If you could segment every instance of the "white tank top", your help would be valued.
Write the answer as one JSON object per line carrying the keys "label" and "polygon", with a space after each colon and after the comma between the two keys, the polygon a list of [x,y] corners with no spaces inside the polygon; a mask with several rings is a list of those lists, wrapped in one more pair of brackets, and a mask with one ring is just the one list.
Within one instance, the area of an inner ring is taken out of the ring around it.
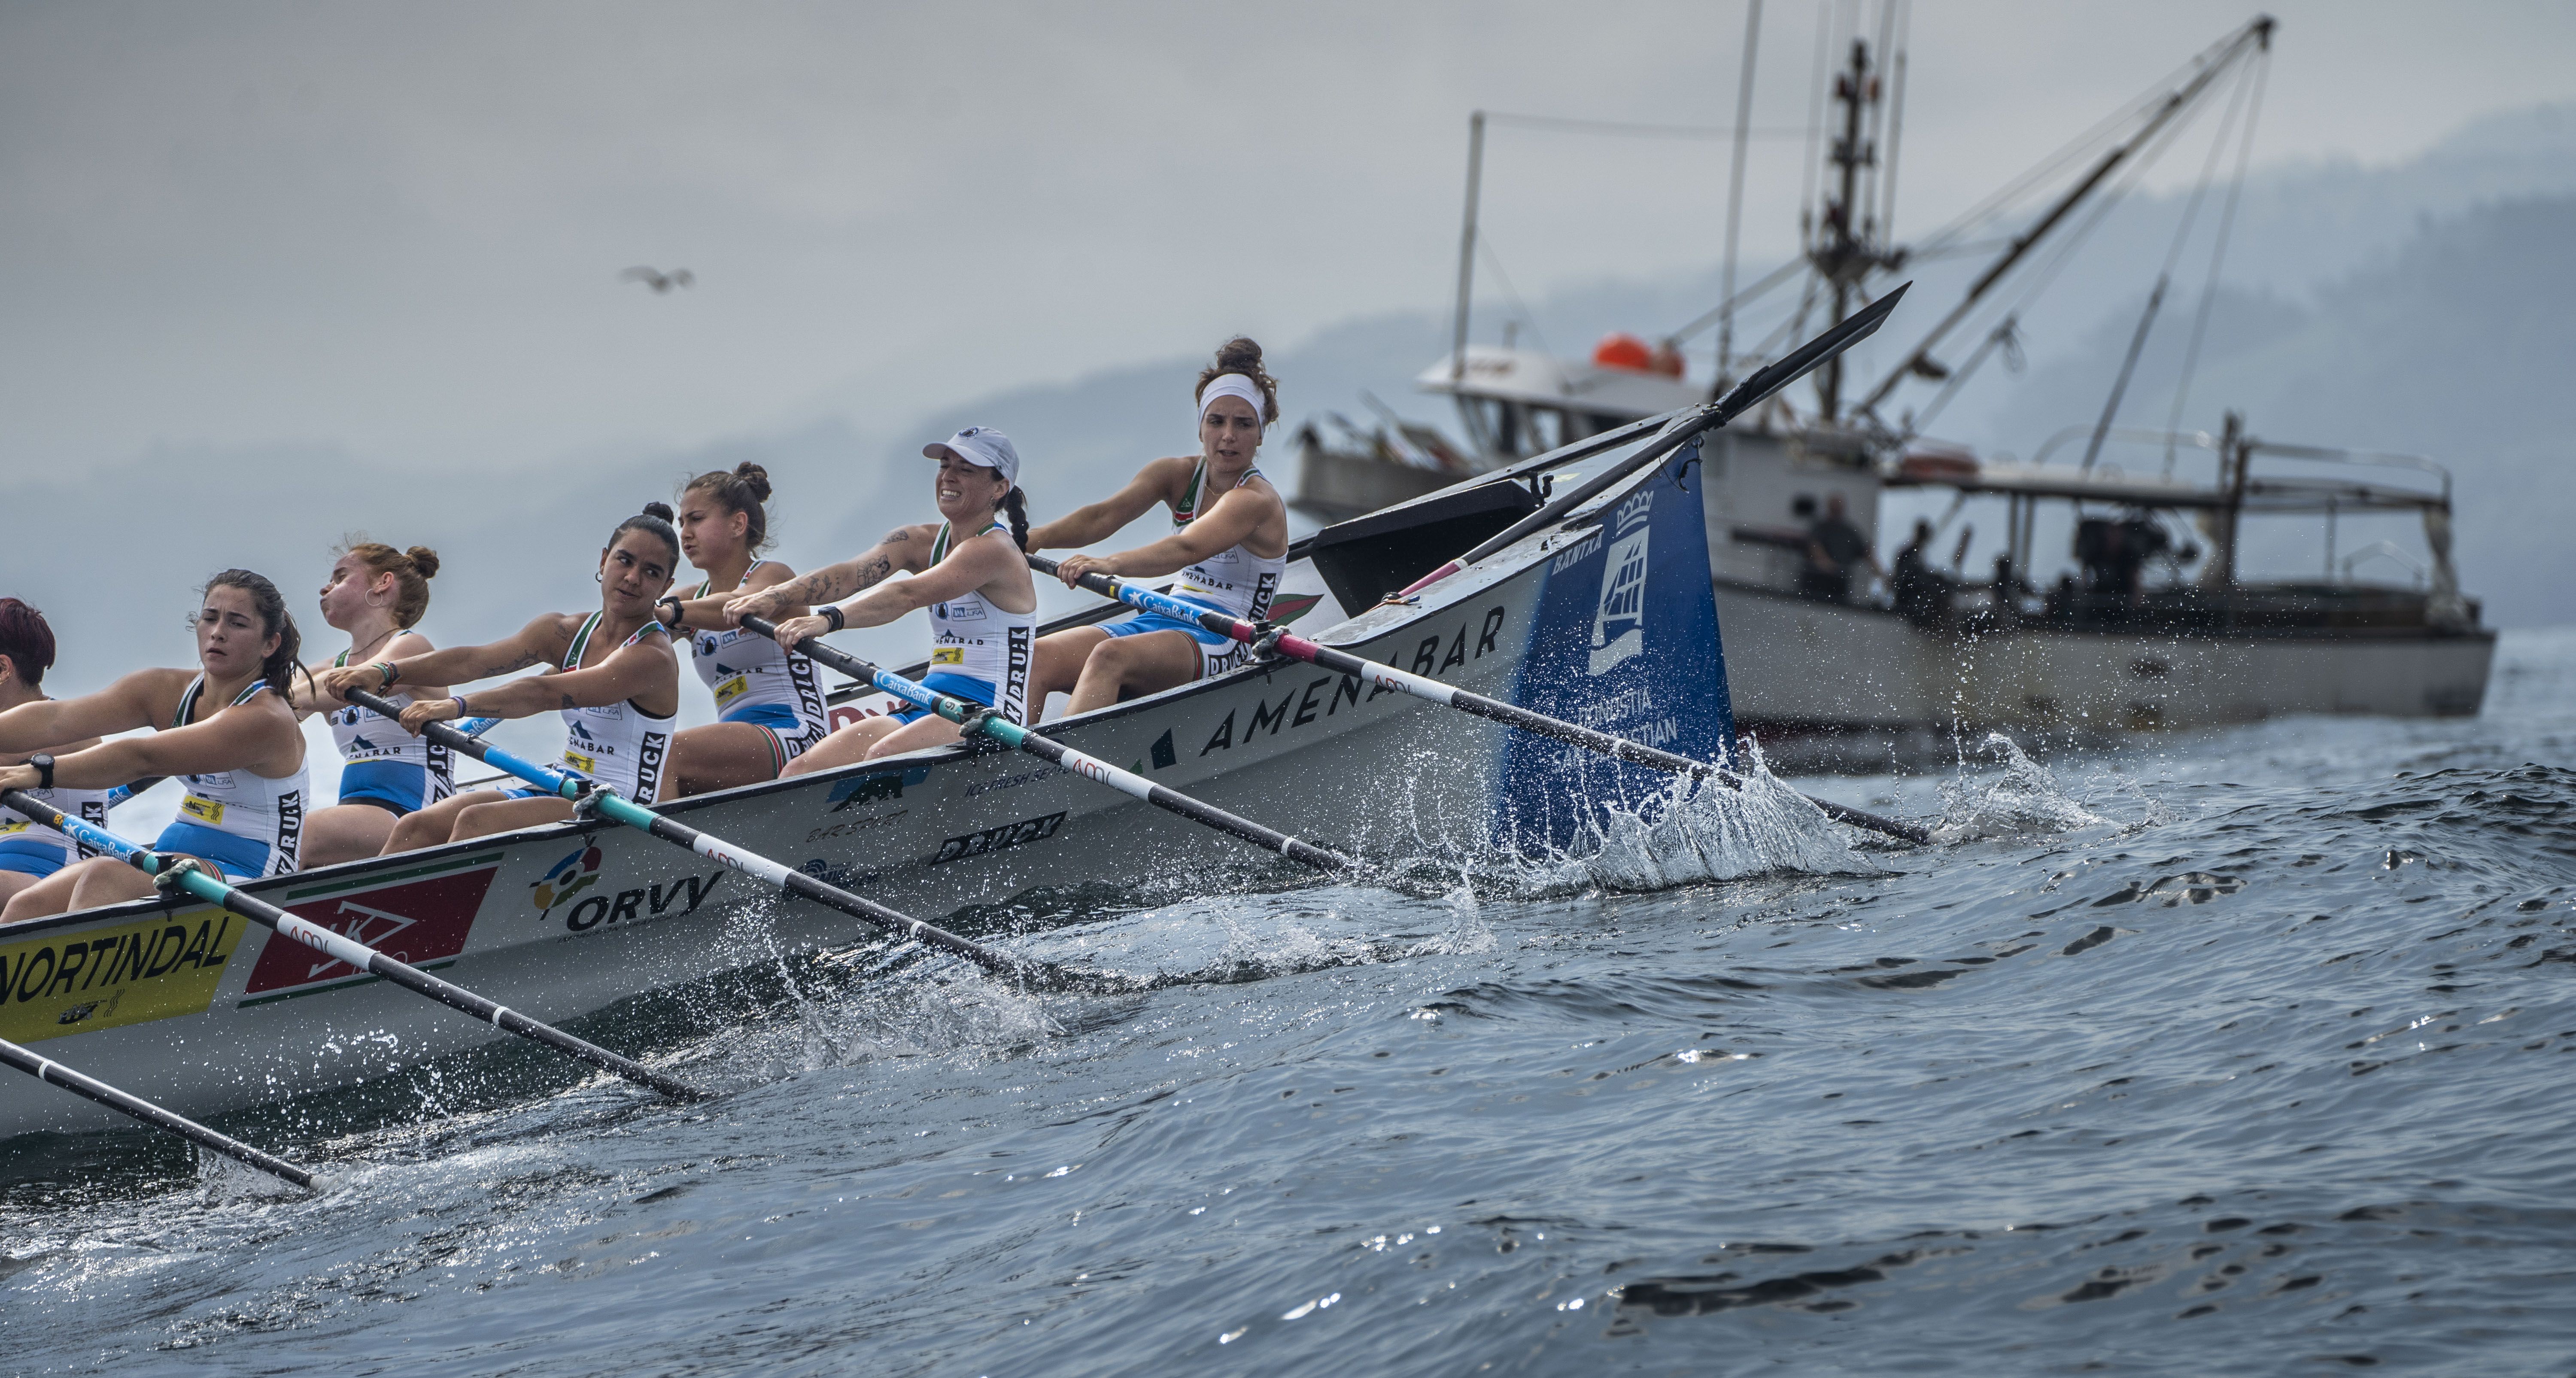
{"label": "white tank top", "polygon": [[[566,728],[566,743],[561,760],[565,766],[638,804],[655,803],[677,715],[648,715],[630,700],[602,706],[561,709]],[[594,611],[582,624],[558,669],[565,672],[581,669],[592,636],[605,614]],[[667,635],[658,619],[639,628],[618,649],[634,645],[649,635]]]}
{"label": "white tank top", "polygon": [[[339,752],[345,764],[391,764],[418,767],[425,773],[423,805],[448,798],[453,792],[453,752],[443,744],[430,742],[426,736],[413,736],[393,720],[358,705],[347,705],[325,715]],[[409,690],[383,695],[398,707],[410,705],[416,698]],[[332,661],[334,668],[346,667],[350,653],[344,649]]]}
{"label": "white tank top", "polygon": [[[693,665],[713,695],[720,719],[731,720],[766,706],[782,706],[795,714],[807,731],[819,737],[828,731],[823,697],[814,663],[805,655],[785,650],[773,639],[737,628],[713,631],[697,630],[690,633]],[[737,584],[737,589],[747,586],[751,573],[768,561],[755,560]],[[712,580],[702,583],[694,597],[704,598],[712,592]]]}
{"label": "white tank top", "polygon": [[[180,776],[185,790],[175,822],[187,822],[263,845],[268,849],[267,875],[285,875],[297,870],[307,791],[307,770],[301,762],[289,776],[270,779],[245,769]],[[205,683],[201,672],[183,695],[172,724],[173,729],[189,725]],[[253,681],[230,702],[235,707],[269,689],[264,680]]]}
{"label": "white tank top", "polygon": [[[1257,621],[1266,616],[1286,567],[1286,556],[1260,557],[1239,544],[1194,563],[1180,571],[1173,590],[1176,595],[1214,606],[1236,617]],[[1208,468],[1203,457],[1194,471],[1182,504],[1174,509],[1173,531],[1181,531],[1198,517]],[[1264,476],[1256,465],[1246,470],[1235,487]]]}
{"label": "white tank top", "polygon": [[[933,634],[930,670],[977,678],[994,686],[994,706],[1016,725],[1029,723],[1028,682],[1038,621],[1038,612],[1014,613],[1000,609],[975,590],[928,607]],[[934,568],[950,554],[952,531],[943,521],[930,556]],[[997,522],[967,539],[977,539],[999,533],[1009,539],[1007,528]]]}
{"label": "white tank top", "polygon": [[[27,791],[35,798],[80,820],[104,828],[107,821],[110,791],[103,789],[78,789],[59,787]],[[101,855],[100,851],[75,842],[55,828],[35,823],[11,812],[0,815],[0,842],[18,840],[49,844],[63,848],[66,862]]]}

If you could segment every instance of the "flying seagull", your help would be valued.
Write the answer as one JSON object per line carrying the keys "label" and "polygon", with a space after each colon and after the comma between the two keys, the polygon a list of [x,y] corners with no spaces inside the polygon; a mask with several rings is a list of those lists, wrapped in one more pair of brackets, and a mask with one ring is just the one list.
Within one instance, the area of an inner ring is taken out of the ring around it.
{"label": "flying seagull", "polygon": [[666,294],[673,286],[686,287],[693,285],[694,277],[689,269],[677,268],[666,273],[649,266],[636,266],[624,270],[619,276],[620,281],[629,280],[645,283],[657,294]]}

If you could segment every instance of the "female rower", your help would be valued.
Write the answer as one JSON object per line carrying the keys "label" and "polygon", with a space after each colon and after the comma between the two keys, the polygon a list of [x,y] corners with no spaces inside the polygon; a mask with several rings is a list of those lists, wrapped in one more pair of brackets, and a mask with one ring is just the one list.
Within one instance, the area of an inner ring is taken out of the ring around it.
{"label": "female rower", "polygon": [[[476,715],[521,719],[559,708],[568,735],[558,768],[581,775],[640,804],[658,800],[678,704],[677,659],[653,605],[669,590],[680,553],[669,506],[656,502],[617,526],[599,559],[600,609],[587,614],[543,613],[503,642],[433,651],[385,665],[333,669],[320,680],[323,694],[335,698],[347,687],[377,690],[419,680],[448,686],[546,664],[548,670],[491,689],[413,702],[402,710],[401,726],[416,734],[432,723]],[[396,824],[384,847],[387,854],[556,822],[572,816],[569,801],[530,789],[466,791],[407,815]]]}
{"label": "female rower", "polygon": [[[178,815],[152,845],[165,855],[186,856],[237,880],[294,872],[306,813],[305,744],[284,690],[298,668],[300,636],[274,583],[256,573],[235,569],[218,573],[206,587],[193,621],[199,669],[146,669],[126,675],[100,692],[71,699],[26,701],[0,714],[0,752],[41,751],[47,745],[153,727],[153,735],[115,739],[57,758],[45,753],[0,769],[0,788],[104,790],[147,776],[181,775],[186,791]],[[11,897],[0,921],[13,921],[149,896],[153,879],[113,857],[100,857],[71,864]]]}
{"label": "female rower", "polygon": [[[1267,611],[1284,568],[1289,538],[1285,503],[1254,462],[1266,425],[1277,420],[1276,381],[1263,371],[1260,346],[1240,336],[1219,349],[1214,364],[1202,372],[1196,394],[1201,454],[1153,460],[1119,493],[1030,532],[1030,550],[1082,546],[1106,539],[1160,502],[1172,511],[1172,534],[1145,546],[1105,556],[1072,555],[1059,562],[1059,577],[1073,587],[1085,572],[1147,578],[1180,572],[1172,595],[1243,619],[1259,620]],[[1042,706],[1049,692],[1070,691],[1070,712],[1080,713],[1233,669],[1246,656],[1242,644],[1180,620],[1139,612],[1112,623],[1057,632],[1040,642],[1032,698]]]}
{"label": "female rower", "polygon": [[[53,634],[41,613],[16,598],[0,598],[0,713],[25,703],[47,701],[40,687],[43,674],[54,662],[56,649]],[[0,808],[0,903],[60,870],[69,861],[99,854],[71,841],[59,831]],[[34,791],[44,802],[98,826],[107,822],[107,789],[76,790],[58,785],[52,789]],[[95,736],[51,746],[50,754],[59,758],[99,744]],[[31,753],[0,753],[0,764],[19,764]]]}
{"label": "female rower", "polygon": [[745,460],[733,472],[711,471],[691,480],[681,493],[678,527],[684,557],[708,576],[685,601],[673,594],[658,605],[664,624],[690,642],[695,669],[713,693],[720,722],[681,731],[674,740],[671,767],[677,794],[688,795],[771,780],[829,732],[820,681],[811,659],[727,622],[722,608],[729,600],[778,585],[795,576],[790,566],[757,555],[767,544],[765,504],[773,493],[763,466]]}
{"label": "female rower", "polygon": [[[336,804],[313,813],[302,846],[302,865],[310,869],[379,854],[400,818],[453,794],[453,758],[447,747],[410,734],[375,711],[308,692],[292,698],[299,715],[324,712],[343,760]],[[439,556],[420,545],[405,552],[380,543],[355,541],[342,548],[319,597],[324,622],[350,636],[350,645],[322,668],[372,667],[379,680],[361,682],[361,688],[376,689],[385,665],[432,651],[432,643],[414,629],[429,605],[428,581],[439,571]],[[408,683],[386,695],[396,705],[448,696],[444,686]]]}
{"label": "female rower", "polygon": [[[871,550],[848,562],[726,604],[729,618],[758,614],[777,621],[776,609],[797,601],[821,602],[851,589],[868,590],[807,615],[779,621],[776,641],[783,647],[845,627],[880,626],[916,608],[928,607],[933,633],[932,669],[923,682],[928,688],[995,709],[1015,724],[1029,722],[1027,678],[1037,621],[1036,589],[1023,552],[1028,530],[1024,492],[1017,486],[1019,459],[1008,437],[988,428],[970,427],[922,452],[939,460],[933,492],[942,522],[896,528]],[[958,726],[917,707],[845,726],[787,766],[781,775],[794,775],[956,741]],[[912,577],[888,579],[898,570]]]}

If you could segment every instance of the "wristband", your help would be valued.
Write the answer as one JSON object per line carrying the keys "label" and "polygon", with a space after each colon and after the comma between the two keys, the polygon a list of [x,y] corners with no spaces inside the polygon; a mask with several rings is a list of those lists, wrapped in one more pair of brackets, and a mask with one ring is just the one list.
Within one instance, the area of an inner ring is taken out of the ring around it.
{"label": "wristband", "polygon": [[464,695],[453,695],[450,700],[457,707],[457,715],[459,719],[470,716],[466,704],[466,699]]}
{"label": "wristband", "polygon": [[39,753],[28,757],[26,763],[37,770],[39,777],[39,790],[51,790],[54,786],[55,760],[51,755]]}
{"label": "wristband", "polygon": [[828,604],[817,613],[830,623],[829,630],[836,632],[845,628],[845,618],[842,609],[836,604]]}
{"label": "wristband", "polygon": [[667,620],[667,625],[676,630],[680,625],[683,614],[683,601],[676,597],[665,597],[654,604],[657,612],[666,607],[670,608],[670,616]]}
{"label": "wristband", "polygon": [[391,661],[380,661],[373,666],[380,674],[381,680],[379,693],[395,684],[399,676],[396,665]]}

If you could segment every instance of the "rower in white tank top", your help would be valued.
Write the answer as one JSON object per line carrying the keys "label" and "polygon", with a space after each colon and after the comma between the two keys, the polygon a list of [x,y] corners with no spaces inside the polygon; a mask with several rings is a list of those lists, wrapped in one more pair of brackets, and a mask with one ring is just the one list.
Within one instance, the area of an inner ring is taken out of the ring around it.
{"label": "rower in white tank top", "polygon": [[[453,751],[446,745],[406,732],[396,721],[353,703],[330,711],[325,715],[344,763],[338,790],[338,803],[379,802],[399,816],[449,797],[453,792]],[[412,703],[416,696],[407,690],[384,695],[397,708]],[[344,649],[333,660],[334,669],[347,666],[350,653]]]}
{"label": "rower in white tank top", "polygon": [[[1012,723],[1029,723],[1028,682],[1038,621],[1036,609],[1018,614],[1001,609],[976,590],[927,607],[933,634],[930,671],[923,682],[929,688],[997,708]],[[933,543],[929,564],[936,568],[951,552],[953,531],[944,520]],[[966,539],[1012,539],[1009,529],[998,521]],[[908,722],[928,710],[915,709],[895,715]]]}
{"label": "rower in white tank top", "polygon": [[[297,868],[307,797],[307,769],[301,763],[289,777],[266,778],[244,769],[180,776],[185,789],[178,815],[153,844],[155,851],[203,858],[238,880],[293,873]],[[182,696],[171,728],[189,726],[204,686],[204,676],[199,673]],[[236,707],[270,688],[263,678],[246,686],[231,702]]]}
{"label": "rower in white tank top", "polygon": [[[1181,569],[1172,591],[1174,596],[1207,605],[1244,620],[1257,621],[1265,617],[1287,566],[1286,552],[1274,557],[1263,557],[1238,544]],[[1174,510],[1172,528],[1176,533],[1194,522],[1202,506],[1213,504],[1204,494],[1208,463],[1202,457],[1195,466],[1182,506]],[[1248,467],[1233,486],[1239,488],[1256,478],[1267,478],[1257,465]]]}
{"label": "rower in white tank top", "polygon": [[[603,706],[560,709],[567,730],[561,765],[634,802],[649,805],[656,801],[678,715],[657,716],[645,712],[630,699]],[[568,673],[583,667],[587,647],[604,614],[595,610],[585,619],[557,668]],[[668,635],[657,619],[636,630],[620,647],[631,646],[651,635]],[[538,797],[545,793],[531,789],[509,790],[514,797]]]}
{"label": "rower in white tank top", "polygon": [[[773,639],[738,628],[689,631],[694,668],[713,694],[720,722],[747,722],[767,728],[796,747],[786,753],[787,760],[828,733],[824,700],[814,663],[808,656],[783,649]],[[755,558],[736,587],[747,588],[753,571],[770,561]],[[690,598],[706,598],[714,591],[709,579]]]}

